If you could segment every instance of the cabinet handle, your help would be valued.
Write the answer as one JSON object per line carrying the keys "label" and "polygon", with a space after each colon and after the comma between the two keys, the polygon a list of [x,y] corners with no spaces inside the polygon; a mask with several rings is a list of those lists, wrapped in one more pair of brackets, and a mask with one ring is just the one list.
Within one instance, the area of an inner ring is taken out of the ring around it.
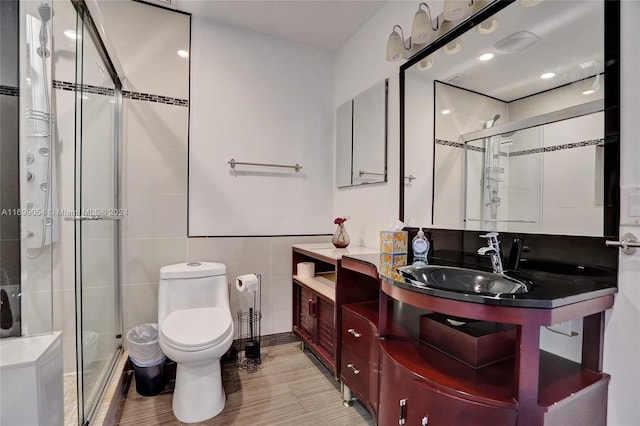
{"label": "cabinet handle", "polygon": [[427,426],[429,422],[428,416],[424,416],[422,419],[422,426]]}
{"label": "cabinet handle", "polygon": [[309,314],[313,317],[315,317],[313,307],[313,299],[308,299],[308,308]]}
{"label": "cabinet handle", "polygon": [[401,399],[400,402],[400,406],[399,423],[397,424],[402,425],[406,424],[405,423],[406,409],[406,399]]}
{"label": "cabinet handle", "polygon": [[350,328],[349,330],[348,328],[348,333],[352,334],[355,338],[359,338],[363,335],[362,334],[356,331],[352,328]]}
{"label": "cabinet handle", "polygon": [[358,368],[355,368],[354,364],[350,363],[348,365],[347,363],[347,368],[350,368],[353,372],[356,375],[360,373],[360,370],[356,369]]}

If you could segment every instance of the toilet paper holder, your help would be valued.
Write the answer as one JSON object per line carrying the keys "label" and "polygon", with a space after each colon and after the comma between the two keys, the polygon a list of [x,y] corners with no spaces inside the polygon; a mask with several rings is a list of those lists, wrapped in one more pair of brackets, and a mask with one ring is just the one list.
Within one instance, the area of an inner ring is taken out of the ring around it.
{"label": "toilet paper holder", "polygon": [[237,367],[249,372],[256,372],[261,364],[261,321],[262,317],[261,306],[261,274],[256,273],[238,277],[237,284],[238,290],[242,292],[247,288],[253,295],[253,306],[246,311],[240,309],[237,311],[238,329],[238,337],[236,343],[237,355]]}

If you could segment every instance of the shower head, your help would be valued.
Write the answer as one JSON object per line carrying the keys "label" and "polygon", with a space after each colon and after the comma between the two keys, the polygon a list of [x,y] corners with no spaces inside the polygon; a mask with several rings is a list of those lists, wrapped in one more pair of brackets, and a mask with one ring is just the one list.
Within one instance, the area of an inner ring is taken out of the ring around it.
{"label": "shower head", "polygon": [[41,19],[43,23],[44,23],[50,20],[52,16],[52,12],[51,7],[48,3],[43,3],[39,6],[38,7],[38,11]]}

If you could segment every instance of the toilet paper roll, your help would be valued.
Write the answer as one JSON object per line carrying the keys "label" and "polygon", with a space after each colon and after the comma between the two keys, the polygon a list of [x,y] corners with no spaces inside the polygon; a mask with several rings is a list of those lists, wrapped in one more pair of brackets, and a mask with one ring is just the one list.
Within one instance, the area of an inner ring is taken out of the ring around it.
{"label": "toilet paper roll", "polygon": [[249,274],[238,276],[236,280],[236,289],[241,292],[248,290],[251,294],[258,289],[258,277],[254,272],[253,274]]}
{"label": "toilet paper roll", "polygon": [[315,264],[312,262],[301,262],[297,264],[297,274],[299,277],[312,278],[315,274]]}

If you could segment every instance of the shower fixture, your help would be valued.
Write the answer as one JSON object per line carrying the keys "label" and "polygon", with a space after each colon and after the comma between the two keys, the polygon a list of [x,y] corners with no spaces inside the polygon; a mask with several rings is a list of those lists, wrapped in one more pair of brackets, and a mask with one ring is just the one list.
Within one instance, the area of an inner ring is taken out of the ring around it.
{"label": "shower fixture", "polygon": [[48,41],[47,22],[51,19],[52,15],[52,11],[50,5],[46,3],[42,3],[38,8],[38,12],[40,16],[41,20],[41,25],[39,37],[40,47],[38,47],[36,52],[40,57],[45,58],[50,57],[50,52],[47,48]]}

